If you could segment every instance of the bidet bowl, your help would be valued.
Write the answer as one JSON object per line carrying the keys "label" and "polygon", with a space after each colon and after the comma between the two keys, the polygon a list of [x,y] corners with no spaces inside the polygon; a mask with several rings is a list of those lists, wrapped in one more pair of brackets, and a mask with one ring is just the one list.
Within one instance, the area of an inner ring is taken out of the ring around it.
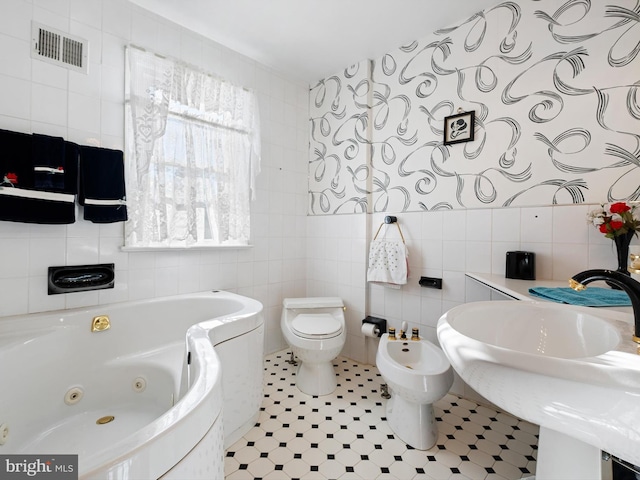
{"label": "bidet bowl", "polygon": [[[538,468],[542,468],[541,480],[551,471],[549,478],[565,478],[557,474],[560,465],[545,466],[544,439],[560,434],[589,446],[598,447],[594,451],[604,450],[634,464],[640,464],[640,451],[637,447],[640,437],[640,356],[628,353],[620,332],[631,329],[631,324],[614,319],[613,314],[598,309],[540,302],[518,301],[470,302],[453,308],[439,319],[437,331],[440,343],[452,366],[465,382],[491,402],[517,416],[541,426]],[[568,457],[575,477],[576,464],[585,463],[584,459]],[[599,457],[593,461],[593,469],[599,468]]]}
{"label": "bidet bowl", "polygon": [[443,352],[437,346],[426,340],[414,341],[389,340],[384,334],[380,341],[376,357],[376,364],[382,376],[393,391],[411,401],[417,403],[432,403],[443,397],[449,389],[453,381],[453,371]]}

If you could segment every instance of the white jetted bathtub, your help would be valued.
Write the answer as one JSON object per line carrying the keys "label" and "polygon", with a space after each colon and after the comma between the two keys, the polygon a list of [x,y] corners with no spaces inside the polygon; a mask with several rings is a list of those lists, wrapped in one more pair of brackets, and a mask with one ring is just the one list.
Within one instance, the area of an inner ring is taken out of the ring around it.
{"label": "white jetted bathtub", "polygon": [[[247,432],[258,418],[262,395],[264,329],[261,303],[232,293],[215,291],[79,309],[0,318],[0,454],[79,454],[79,478],[138,479],[224,479],[224,449]],[[92,332],[94,318],[108,315],[110,329]]]}

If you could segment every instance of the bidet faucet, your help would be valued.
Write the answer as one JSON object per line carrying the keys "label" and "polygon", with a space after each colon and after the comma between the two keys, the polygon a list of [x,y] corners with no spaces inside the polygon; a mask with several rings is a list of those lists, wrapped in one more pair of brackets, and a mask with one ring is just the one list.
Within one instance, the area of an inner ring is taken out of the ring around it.
{"label": "bidet faucet", "polygon": [[631,301],[633,311],[634,323],[634,333],[632,338],[634,342],[640,343],[640,283],[629,276],[617,271],[598,269],[594,269],[581,272],[573,276],[569,281],[570,287],[577,291],[584,290],[589,283],[599,280],[605,280],[619,287],[627,293]]}
{"label": "bidet faucet", "polygon": [[403,321],[401,325],[401,331],[400,338],[402,339],[406,339],[406,334],[408,327],[408,323],[405,321]]}

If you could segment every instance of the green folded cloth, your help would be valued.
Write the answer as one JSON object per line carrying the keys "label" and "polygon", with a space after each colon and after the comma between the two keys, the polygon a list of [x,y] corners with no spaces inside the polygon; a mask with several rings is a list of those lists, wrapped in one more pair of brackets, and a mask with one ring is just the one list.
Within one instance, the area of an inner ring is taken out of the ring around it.
{"label": "green folded cloth", "polygon": [[534,296],[551,301],[573,305],[595,307],[627,306],[631,306],[631,302],[626,292],[612,289],[596,287],[591,287],[579,292],[567,287],[557,287],[553,288],[549,287],[537,287],[529,289],[529,293]]}

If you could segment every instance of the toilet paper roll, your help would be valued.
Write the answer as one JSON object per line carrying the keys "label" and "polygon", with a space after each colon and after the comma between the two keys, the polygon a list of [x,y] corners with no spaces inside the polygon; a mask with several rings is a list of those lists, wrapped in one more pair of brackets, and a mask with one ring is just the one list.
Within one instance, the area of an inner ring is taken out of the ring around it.
{"label": "toilet paper roll", "polygon": [[365,337],[378,337],[379,331],[378,327],[374,324],[370,323],[363,323],[361,329],[362,332]]}

